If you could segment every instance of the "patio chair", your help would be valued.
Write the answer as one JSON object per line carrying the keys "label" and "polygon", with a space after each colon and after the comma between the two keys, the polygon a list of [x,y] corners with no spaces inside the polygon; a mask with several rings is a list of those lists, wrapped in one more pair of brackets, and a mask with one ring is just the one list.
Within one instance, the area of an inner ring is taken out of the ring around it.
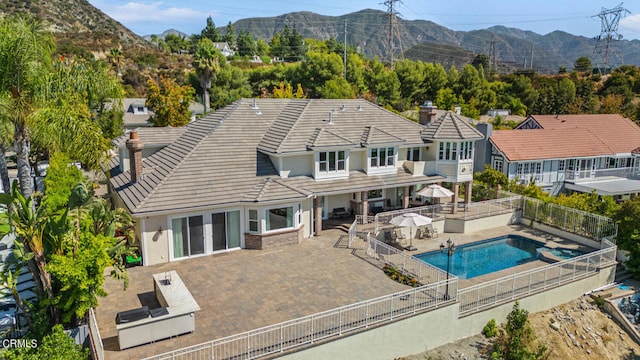
{"label": "patio chair", "polygon": [[426,233],[428,237],[433,238],[438,237],[438,233],[437,229],[433,228],[432,224],[428,224],[426,227]]}
{"label": "patio chair", "polygon": [[400,229],[396,229],[394,232],[395,236],[395,240],[402,245],[404,245],[406,242],[406,238],[405,236]]}
{"label": "patio chair", "polygon": [[389,244],[395,241],[395,233],[394,233],[390,230],[384,230],[384,242]]}
{"label": "patio chair", "polygon": [[426,229],[422,227],[418,227],[418,228],[416,231],[415,238],[418,239],[424,239],[427,237],[426,233]]}

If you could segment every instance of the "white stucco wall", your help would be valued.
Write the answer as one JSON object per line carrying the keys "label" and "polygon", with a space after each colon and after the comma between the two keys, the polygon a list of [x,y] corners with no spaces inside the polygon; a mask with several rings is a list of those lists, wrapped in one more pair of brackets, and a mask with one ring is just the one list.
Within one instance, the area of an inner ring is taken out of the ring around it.
{"label": "white stucco wall", "polygon": [[366,151],[362,150],[350,150],[349,165],[349,171],[363,170],[364,165],[366,162],[366,155],[367,157]]}
{"label": "white stucco wall", "polygon": [[280,174],[288,174],[289,177],[303,175],[313,175],[313,167],[315,166],[313,153],[308,154],[302,155],[288,156],[283,158],[283,168]]}
{"label": "white stucco wall", "polygon": [[143,247],[142,252],[144,265],[151,265],[168,262],[169,260],[169,237],[169,233],[166,216],[149,216],[141,219],[142,227],[144,231],[141,238]]}

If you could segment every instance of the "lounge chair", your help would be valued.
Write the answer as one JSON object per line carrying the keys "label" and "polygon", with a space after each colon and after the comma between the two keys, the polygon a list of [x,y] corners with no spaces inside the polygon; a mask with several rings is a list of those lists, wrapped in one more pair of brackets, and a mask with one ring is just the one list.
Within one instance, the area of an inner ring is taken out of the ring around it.
{"label": "lounge chair", "polygon": [[417,232],[416,230],[415,238],[418,239],[423,239],[427,237],[426,233],[426,229],[422,228],[423,227],[418,227]]}
{"label": "lounge chair", "polygon": [[428,237],[433,238],[438,237],[438,233],[437,229],[433,228],[432,224],[428,224],[426,227],[426,233]]}

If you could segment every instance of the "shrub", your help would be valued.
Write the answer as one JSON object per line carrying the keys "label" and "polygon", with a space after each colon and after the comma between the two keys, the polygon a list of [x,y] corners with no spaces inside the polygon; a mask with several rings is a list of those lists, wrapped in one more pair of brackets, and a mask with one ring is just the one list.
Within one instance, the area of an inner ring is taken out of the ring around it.
{"label": "shrub", "polygon": [[498,328],[495,319],[491,319],[483,329],[482,333],[487,337],[489,338],[494,337],[498,334]]}

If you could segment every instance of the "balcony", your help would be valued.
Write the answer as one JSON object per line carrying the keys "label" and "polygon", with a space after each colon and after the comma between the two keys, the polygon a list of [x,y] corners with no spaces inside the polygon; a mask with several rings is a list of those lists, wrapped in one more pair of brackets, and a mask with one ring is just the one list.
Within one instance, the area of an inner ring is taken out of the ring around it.
{"label": "balcony", "polygon": [[576,171],[567,170],[565,176],[565,180],[568,181],[574,182],[586,179],[591,180],[597,178],[605,177],[609,176],[629,178],[634,176],[638,174],[638,170],[631,167],[627,167],[623,168],[600,169],[592,170],[574,170]]}

